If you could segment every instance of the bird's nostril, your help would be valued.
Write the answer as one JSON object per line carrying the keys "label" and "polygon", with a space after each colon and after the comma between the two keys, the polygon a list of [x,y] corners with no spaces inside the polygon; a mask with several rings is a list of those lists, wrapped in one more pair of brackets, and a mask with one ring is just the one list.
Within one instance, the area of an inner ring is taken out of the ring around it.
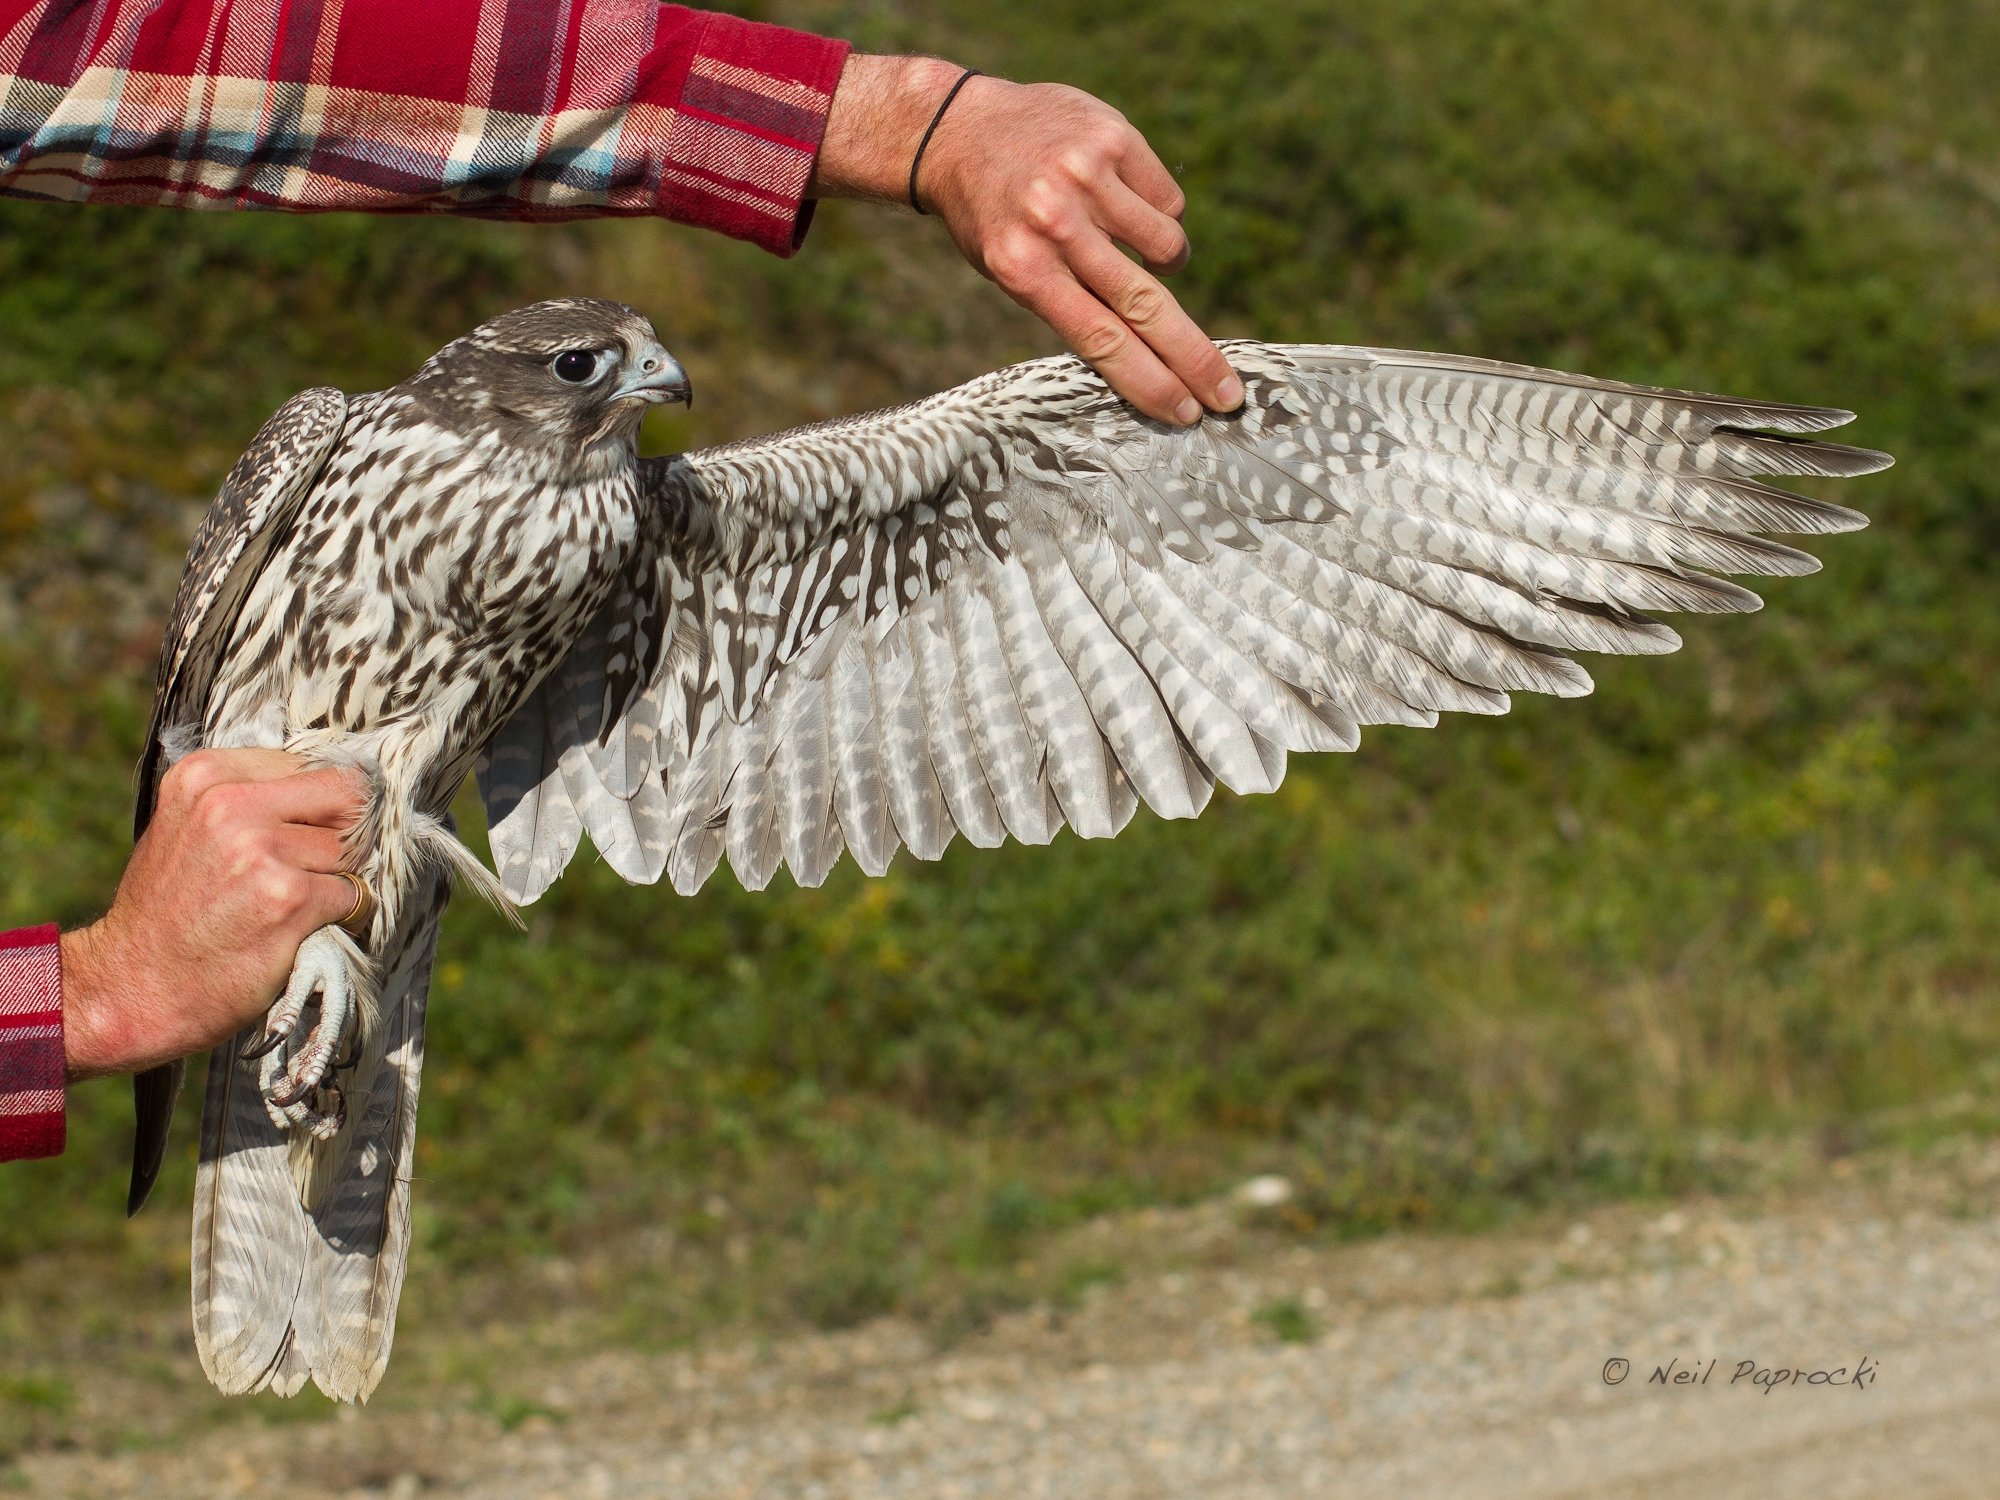
{"label": "bird's nostril", "polygon": [[643,363],[642,369],[647,373],[654,373],[659,367],[659,361],[655,358],[648,358]]}

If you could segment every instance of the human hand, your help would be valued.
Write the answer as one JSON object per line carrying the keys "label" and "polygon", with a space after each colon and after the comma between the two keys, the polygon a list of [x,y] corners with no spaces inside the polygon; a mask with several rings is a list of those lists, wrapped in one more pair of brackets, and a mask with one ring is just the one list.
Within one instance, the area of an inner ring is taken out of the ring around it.
{"label": "human hand", "polygon": [[[1222,354],[1157,279],[1185,265],[1190,245],[1180,222],[1186,198],[1144,138],[1114,109],[1084,92],[1059,84],[1024,85],[982,76],[967,81],[932,135],[917,177],[918,200],[941,218],[968,261],[1046,322],[1132,404],[1157,420],[1184,425],[1197,421],[1203,408],[1230,410],[1241,404],[1244,388]],[[918,142],[963,69],[937,59],[856,56],[849,58],[832,104],[812,191],[903,202]],[[1134,249],[1144,264],[1135,264],[1118,246]]]}
{"label": "human hand", "polygon": [[303,769],[305,762],[280,751],[254,750],[199,751],[172,767],[162,782],[156,813],[127,866],[110,910],[98,922],[60,937],[67,1074],[72,1080],[144,1069],[206,1048],[232,1035],[266,1009],[284,984],[303,938],[352,910],[354,888],[334,874],[343,864],[342,831],[362,812],[366,795],[358,778],[343,771]]}

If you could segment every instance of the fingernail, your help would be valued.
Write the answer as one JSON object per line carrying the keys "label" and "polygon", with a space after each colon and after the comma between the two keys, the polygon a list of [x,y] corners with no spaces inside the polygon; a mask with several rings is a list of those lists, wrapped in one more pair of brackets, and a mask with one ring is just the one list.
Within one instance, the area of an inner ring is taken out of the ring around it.
{"label": "fingernail", "polygon": [[1220,382],[1216,389],[1216,398],[1221,410],[1233,410],[1241,405],[1245,397],[1245,390],[1242,380],[1232,372]]}
{"label": "fingernail", "polygon": [[1191,396],[1184,399],[1175,409],[1176,420],[1182,425],[1193,425],[1199,418],[1202,410],[1200,404]]}

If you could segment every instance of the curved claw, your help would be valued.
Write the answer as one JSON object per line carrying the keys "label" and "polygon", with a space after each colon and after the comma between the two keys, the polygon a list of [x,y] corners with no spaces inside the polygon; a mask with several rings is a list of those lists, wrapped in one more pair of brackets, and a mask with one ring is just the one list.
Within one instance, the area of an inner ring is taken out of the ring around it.
{"label": "curved claw", "polygon": [[264,1038],[238,1054],[240,1059],[250,1061],[262,1059],[286,1043],[294,1034],[312,996],[319,991],[316,972],[321,965],[309,961],[307,949],[314,946],[316,934],[302,946],[292,974],[283,993],[267,1012]]}
{"label": "curved claw", "polygon": [[287,1072],[281,1073],[277,1082],[265,1092],[268,1101],[284,1110],[296,1105],[315,1085],[302,1082]]}
{"label": "curved claw", "polygon": [[[355,976],[340,941],[324,930],[309,937],[301,948],[285,993],[267,1022],[267,1036],[252,1055],[262,1059],[259,1084],[271,1118],[282,1129],[302,1129],[322,1140],[338,1131],[346,1118],[345,1096],[333,1078],[334,1071],[358,1061],[361,1043],[357,1012]],[[296,1028],[314,997],[318,998],[319,1012],[314,1026],[299,1040]],[[271,1038],[295,1043],[281,1052]],[[338,1048],[343,1060],[334,1060]]]}
{"label": "curved claw", "polygon": [[267,1021],[266,1036],[253,1046],[241,1050],[237,1053],[239,1061],[254,1061],[264,1057],[282,1045],[290,1035],[290,1029],[276,1030]]}
{"label": "curved claw", "polygon": [[330,1138],[346,1124],[347,1106],[345,1093],[337,1084],[329,1081],[318,1091],[325,1099],[315,1099],[313,1106],[314,1119],[306,1127],[321,1139]]}
{"label": "curved claw", "polygon": [[333,1074],[346,1071],[357,1065],[360,1060],[362,1048],[359,1026],[349,1028],[349,1044],[343,1055],[329,1064],[327,1071],[326,1086],[336,1087],[332,1078]]}

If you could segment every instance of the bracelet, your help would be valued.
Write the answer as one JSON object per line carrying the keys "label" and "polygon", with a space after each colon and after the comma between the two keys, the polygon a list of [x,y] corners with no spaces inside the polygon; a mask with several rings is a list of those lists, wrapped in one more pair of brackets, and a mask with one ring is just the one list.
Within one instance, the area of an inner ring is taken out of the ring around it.
{"label": "bracelet", "polygon": [[944,97],[924,133],[917,148],[909,174],[907,196],[910,206],[920,215],[927,215],[928,211],[919,202],[917,194],[918,171],[925,152],[940,122],[962,88],[975,76],[982,76],[977,69],[967,68]]}

